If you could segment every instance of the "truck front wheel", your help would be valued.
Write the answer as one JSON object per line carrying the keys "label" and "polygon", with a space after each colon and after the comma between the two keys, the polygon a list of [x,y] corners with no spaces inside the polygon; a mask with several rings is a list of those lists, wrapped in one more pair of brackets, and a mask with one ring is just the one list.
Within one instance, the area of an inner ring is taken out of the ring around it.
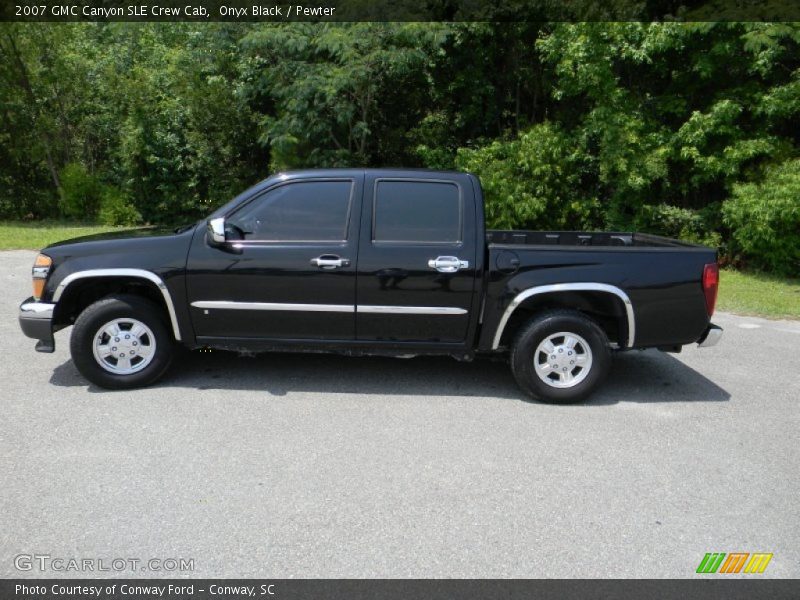
{"label": "truck front wheel", "polygon": [[607,336],[595,322],[579,312],[568,310],[554,310],[540,314],[521,329],[514,340],[510,358],[512,371],[520,388],[532,398],[552,403],[570,403],[585,399],[603,380],[609,371],[611,359]]}
{"label": "truck front wheel", "polygon": [[158,306],[146,299],[135,295],[120,294],[102,299],[88,306],[79,316],[74,325],[70,341],[70,349],[73,362],[84,377],[99,386],[110,389],[127,389],[149,385],[161,377],[170,365],[173,353],[173,340]]}

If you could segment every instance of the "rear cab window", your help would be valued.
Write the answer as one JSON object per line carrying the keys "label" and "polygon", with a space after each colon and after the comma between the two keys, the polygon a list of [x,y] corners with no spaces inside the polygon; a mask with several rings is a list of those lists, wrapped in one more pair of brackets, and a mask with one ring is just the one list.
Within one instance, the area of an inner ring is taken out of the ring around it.
{"label": "rear cab window", "polygon": [[373,203],[373,216],[372,239],[373,243],[426,244],[460,244],[463,239],[463,224],[464,218],[463,199],[460,187],[455,182],[434,180],[418,180],[380,179],[376,181]]}

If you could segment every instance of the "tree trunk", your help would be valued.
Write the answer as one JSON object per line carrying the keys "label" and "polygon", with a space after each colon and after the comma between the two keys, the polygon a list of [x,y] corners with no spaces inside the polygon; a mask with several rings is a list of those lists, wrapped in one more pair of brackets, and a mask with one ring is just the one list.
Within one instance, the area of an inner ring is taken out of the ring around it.
{"label": "tree trunk", "polygon": [[[34,119],[39,122],[40,111],[37,107],[36,97],[30,79],[29,73],[24,61],[11,34],[7,32],[6,37],[10,46],[11,54],[18,71],[20,85],[34,109]],[[53,184],[58,194],[60,199],[63,199],[63,190],[61,186],[57,168],[53,159],[51,148],[52,146],[52,139],[48,131],[39,131],[40,138],[44,148],[47,166],[51,176]]]}

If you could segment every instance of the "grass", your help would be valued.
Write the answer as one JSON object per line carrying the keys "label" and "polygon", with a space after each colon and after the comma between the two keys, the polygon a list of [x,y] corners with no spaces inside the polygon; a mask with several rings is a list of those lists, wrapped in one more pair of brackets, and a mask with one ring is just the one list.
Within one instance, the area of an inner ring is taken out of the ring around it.
{"label": "grass", "polygon": [[741,314],[761,316],[768,318],[779,318],[800,319],[800,279],[790,279],[762,273],[746,272],[725,269],[721,271],[719,293],[717,305],[718,310]]}
{"label": "grass", "polygon": [[81,236],[120,230],[124,228],[83,223],[66,222],[53,220],[45,220],[33,222],[9,221],[0,221],[0,250],[23,249],[37,250],[55,242]]}
{"label": "grass", "polygon": [[[721,282],[717,307],[721,311],[772,318],[800,319],[800,279],[789,279],[761,273],[745,272],[726,269],[721,272]],[[49,220],[49,221],[28,222],[6,221],[0,222],[0,250],[21,249],[37,250],[58,241],[80,236],[119,230],[124,228]]]}

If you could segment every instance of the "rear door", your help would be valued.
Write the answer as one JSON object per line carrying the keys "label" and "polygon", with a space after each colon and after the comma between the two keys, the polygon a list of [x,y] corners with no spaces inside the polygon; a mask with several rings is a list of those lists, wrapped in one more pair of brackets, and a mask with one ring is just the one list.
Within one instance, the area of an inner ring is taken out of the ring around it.
{"label": "rear door", "polygon": [[433,173],[410,177],[383,175],[366,175],[358,263],[356,330],[356,339],[392,342],[465,343],[470,320],[475,282],[476,253],[474,196],[467,176],[454,175],[452,179]]}
{"label": "rear door", "polygon": [[228,230],[244,232],[243,239],[233,239],[219,248],[209,244],[203,232],[199,232],[190,251],[187,282],[193,324],[197,337],[224,338],[249,338],[295,340],[353,340],[355,336],[355,297],[357,240],[363,175],[362,171],[339,177],[289,179],[268,187],[225,217]]}

